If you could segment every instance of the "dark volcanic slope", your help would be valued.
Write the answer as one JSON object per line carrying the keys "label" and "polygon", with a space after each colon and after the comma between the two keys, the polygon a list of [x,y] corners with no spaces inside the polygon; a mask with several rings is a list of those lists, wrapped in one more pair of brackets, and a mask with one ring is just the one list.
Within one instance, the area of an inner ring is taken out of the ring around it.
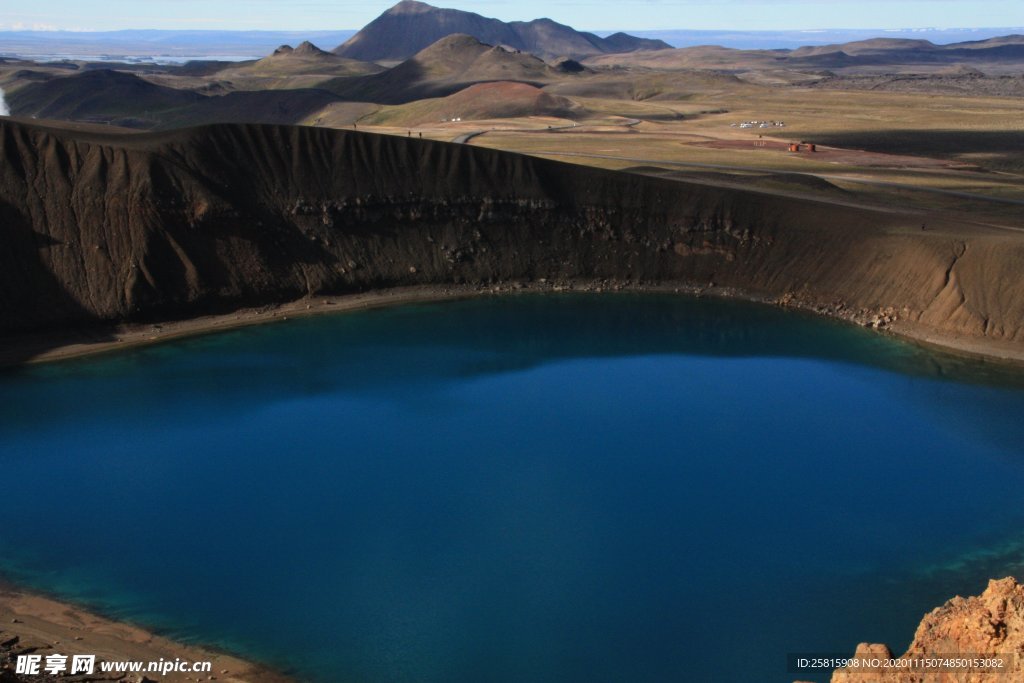
{"label": "dark volcanic slope", "polygon": [[214,96],[158,85],[131,74],[108,70],[94,70],[60,78],[54,78],[30,84],[14,92],[9,99],[13,113],[20,116],[73,121],[104,123],[142,129],[180,127],[202,123],[243,122],[295,124],[339,99],[337,95],[321,89],[267,90],[240,91]]}
{"label": "dark volcanic slope", "polygon": [[557,70],[532,54],[515,52],[482,43],[472,36],[461,34],[453,34],[442,39],[424,49],[411,58],[382,73],[362,77],[337,79],[322,85],[348,99],[386,104],[399,104],[425,98],[447,96],[473,84],[485,82],[512,81],[538,85],[544,82],[564,77],[564,73]]}
{"label": "dark volcanic slope", "polygon": [[664,41],[638,38],[620,32],[604,40],[594,34],[581,32],[548,19],[539,19],[528,22],[504,22],[465,11],[438,8],[413,0],[403,0],[380,16],[334,51],[341,56],[366,61],[397,61],[406,59],[438,40],[452,34],[465,34],[491,45],[504,45],[545,57],[582,57],[601,53],[670,48]]}
{"label": "dark volcanic slope", "polygon": [[155,85],[135,75],[106,69],[97,69],[61,78],[46,79],[27,85],[14,93],[8,98],[14,114],[47,118],[86,121],[99,121],[116,123],[125,118],[154,116],[162,112],[195,104],[207,99],[202,95],[194,92]]}
{"label": "dark volcanic slope", "polygon": [[576,166],[460,145],[343,131],[263,125],[225,125],[123,136],[60,131],[5,119],[0,124],[0,332],[11,332],[89,322],[188,317],[241,305],[280,302],[316,293],[337,293],[397,285],[572,278],[644,279],[739,287],[751,293],[844,310],[896,308],[902,318],[979,337],[1024,341],[1024,299],[1021,280],[1024,253],[1019,236],[971,234],[963,226],[934,224],[924,233],[898,216]]}

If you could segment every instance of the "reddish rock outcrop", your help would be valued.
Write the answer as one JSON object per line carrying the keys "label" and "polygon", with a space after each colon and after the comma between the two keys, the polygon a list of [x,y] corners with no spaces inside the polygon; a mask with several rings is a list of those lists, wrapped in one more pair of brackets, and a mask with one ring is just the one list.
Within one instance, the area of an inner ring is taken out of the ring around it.
{"label": "reddish rock outcrop", "polygon": [[[880,667],[869,669],[850,667],[833,672],[832,683],[1016,683],[1024,680],[1024,587],[1012,577],[992,581],[980,596],[954,598],[924,617],[907,652],[899,659],[908,666],[902,669]],[[961,666],[935,667],[922,665],[930,660],[955,659],[1001,659],[1005,664],[999,669],[982,667],[972,672]],[[857,648],[856,656],[863,660],[890,660],[893,656],[886,645],[861,643]]]}

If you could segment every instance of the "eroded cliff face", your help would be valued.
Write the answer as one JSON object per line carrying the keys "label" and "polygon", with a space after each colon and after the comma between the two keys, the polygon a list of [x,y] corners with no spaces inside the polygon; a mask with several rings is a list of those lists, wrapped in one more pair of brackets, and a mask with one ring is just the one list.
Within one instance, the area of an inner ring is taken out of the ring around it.
{"label": "eroded cliff face", "polygon": [[89,323],[182,318],[247,305],[278,303],[313,294],[335,294],[401,285],[508,282],[533,279],[666,282],[734,288],[755,296],[794,302],[838,315],[898,319],[984,338],[1024,342],[1024,239],[952,223],[921,230],[913,217],[605,171],[461,145],[343,131],[278,126],[226,125],[130,136],[53,129],[6,119],[0,126],[0,334]]}
{"label": "eroded cliff face", "polygon": [[[1000,670],[970,672],[955,666],[945,671],[923,669],[878,669],[870,670],[848,668],[834,672],[831,683],[1009,683],[1024,680],[1024,587],[1013,578],[991,581],[982,595],[968,598],[957,597],[926,615],[919,626],[911,645],[901,659],[915,661],[939,658],[997,658],[1006,662]],[[861,643],[857,648],[857,658],[890,660],[892,654],[886,645]]]}

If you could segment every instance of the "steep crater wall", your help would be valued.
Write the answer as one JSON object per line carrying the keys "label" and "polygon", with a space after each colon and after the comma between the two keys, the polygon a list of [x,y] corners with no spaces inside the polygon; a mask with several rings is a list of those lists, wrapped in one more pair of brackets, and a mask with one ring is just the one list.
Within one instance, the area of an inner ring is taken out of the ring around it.
{"label": "steep crater wall", "polygon": [[734,288],[750,295],[794,302],[838,315],[898,317],[932,329],[1012,342],[1024,341],[1023,239],[951,223],[920,231],[913,217],[606,171],[466,146],[345,131],[280,126],[224,125],[124,136],[86,130],[70,131],[6,119],[0,127],[0,334],[134,320],[178,319],[245,306],[283,302],[314,294],[337,294],[403,285],[508,282],[534,279],[666,282]]}

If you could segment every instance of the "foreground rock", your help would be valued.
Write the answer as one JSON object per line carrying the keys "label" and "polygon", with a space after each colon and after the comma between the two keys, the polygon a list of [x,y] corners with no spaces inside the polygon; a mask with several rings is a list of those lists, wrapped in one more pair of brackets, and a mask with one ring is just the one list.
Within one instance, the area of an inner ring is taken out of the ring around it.
{"label": "foreground rock", "polygon": [[[920,662],[932,658],[1000,658],[1005,661],[1005,667],[998,671],[968,673],[962,667],[953,667],[947,671],[925,671],[882,669],[869,670],[849,668],[835,671],[831,683],[1007,683],[1024,680],[1024,587],[1013,578],[991,581],[982,595],[968,598],[956,597],[925,616],[918,628],[913,642],[901,659]],[[887,660],[893,655],[885,645],[861,643],[857,649],[857,658]]]}

